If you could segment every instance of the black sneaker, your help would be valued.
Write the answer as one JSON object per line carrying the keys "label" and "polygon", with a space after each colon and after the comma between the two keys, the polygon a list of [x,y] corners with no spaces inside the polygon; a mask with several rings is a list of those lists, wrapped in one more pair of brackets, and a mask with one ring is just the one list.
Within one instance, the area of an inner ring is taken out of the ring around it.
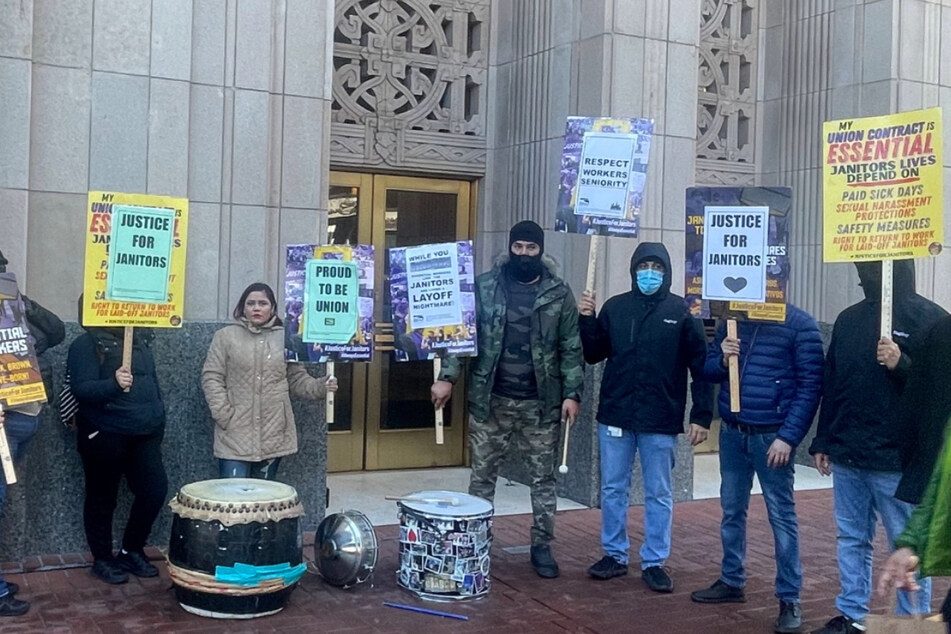
{"label": "black sneaker", "polygon": [[142,552],[134,551],[127,552],[123,551],[116,556],[115,561],[119,568],[138,577],[149,578],[159,576],[159,570],[153,565],[149,561]]}
{"label": "black sneaker", "polygon": [[115,559],[111,557],[107,559],[96,559],[91,569],[92,574],[108,584],[116,585],[126,583],[129,579],[128,574],[121,569]]}
{"label": "black sneaker", "polygon": [[0,616],[19,616],[24,614],[30,610],[30,603],[25,601],[14,598],[12,591],[0,597]]}
{"label": "black sneaker", "polygon": [[814,631],[812,634],[860,634],[866,632],[866,627],[859,622],[843,615],[840,615],[827,622],[823,628]]}
{"label": "black sneaker", "polygon": [[595,579],[604,580],[628,574],[628,566],[619,562],[615,558],[606,555],[600,560],[588,569],[588,574]]}
{"label": "black sneaker", "polygon": [[742,603],[747,602],[743,588],[732,587],[718,579],[711,587],[691,593],[691,598],[694,602],[703,603]]}
{"label": "black sneaker", "polygon": [[11,582],[7,582],[6,584],[9,596],[13,596],[17,594],[19,590],[19,586],[15,583]]}
{"label": "black sneaker", "polygon": [[802,620],[801,605],[782,601],[780,603],[780,613],[774,627],[774,631],[779,634],[794,634],[800,631],[802,624]]}
{"label": "black sneaker", "polygon": [[642,570],[642,577],[649,589],[655,592],[665,593],[669,593],[673,591],[673,582],[667,571],[662,566],[652,566]]}
{"label": "black sneaker", "polygon": [[537,574],[543,578],[555,578],[559,576],[559,568],[551,553],[551,547],[547,544],[531,546],[531,562]]}

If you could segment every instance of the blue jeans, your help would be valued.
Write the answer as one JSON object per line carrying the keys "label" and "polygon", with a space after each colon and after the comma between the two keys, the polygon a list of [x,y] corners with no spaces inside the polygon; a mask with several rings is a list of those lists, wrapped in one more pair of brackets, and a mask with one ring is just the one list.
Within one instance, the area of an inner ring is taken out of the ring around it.
{"label": "blue jeans", "polygon": [[785,467],[771,468],[767,466],[767,452],[776,437],[774,433],[747,434],[725,424],[721,425],[720,440],[721,505],[723,512],[721,531],[723,556],[720,580],[731,586],[741,588],[745,586],[746,524],[754,472],[760,481],[773,534],[777,571],[775,582],[776,595],[782,602],[799,603],[802,580],[797,521],[793,494],[794,468],[791,461]]}
{"label": "blue jeans", "polygon": [[633,465],[636,453],[640,453],[641,469],[645,492],[645,539],[640,551],[642,569],[663,565],[670,552],[673,503],[671,484],[671,474],[674,464],[677,439],[676,435],[641,433],[637,434],[625,429],[619,437],[608,436],[608,426],[598,424],[600,459],[602,526],[601,536],[604,553],[626,565],[629,560],[628,552],[630,544],[626,528]]}
{"label": "blue jeans", "polygon": [[278,468],[282,457],[278,457],[258,462],[254,462],[226,459],[219,459],[219,478],[251,478],[268,480],[272,481],[276,480]]}
{"label": "blue jeans", "polygon": [[[902,473],[865,470],[833,464],[835,517],[837,526],[837,553],[841,590],[836,599],[836,607],[845,616],[862,622],[869,612],[868,603],[872,587],[872,557],[877,513],[884,527],[889,544],[893,544],[912,512],[914,506],[893,497]],[[930,613],[931,586],[930,579],[919,580],[920,589],[917,594],[918,607],[913,606],[906,592],[898,592],[897,614]]]}
{"label": "blue jeans", "polygon": [[[3,426],[14,462],[22,456],[29,442],[36,432],[38,425],[38,417],[8,410],[4,412],[5,421]],[[3,505],[5,498],[7,486],[2,470],[0,470],[0,515],[2,515]],[[7,585],[0,574],[0,598],[8,593]]]}

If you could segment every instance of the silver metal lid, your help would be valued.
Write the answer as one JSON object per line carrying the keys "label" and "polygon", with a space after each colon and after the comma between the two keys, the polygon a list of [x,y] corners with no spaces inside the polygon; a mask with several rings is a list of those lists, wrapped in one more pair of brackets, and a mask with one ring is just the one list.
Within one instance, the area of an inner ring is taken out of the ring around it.
{"label": "silver metal lid", "polygon": [[374,529],[365,515],[354,509],[327,516],[318,527],[315,538],[314,557],[321,575],[331,585],[347,588],[367,581],[371,576],[378,558],[378,544]]}

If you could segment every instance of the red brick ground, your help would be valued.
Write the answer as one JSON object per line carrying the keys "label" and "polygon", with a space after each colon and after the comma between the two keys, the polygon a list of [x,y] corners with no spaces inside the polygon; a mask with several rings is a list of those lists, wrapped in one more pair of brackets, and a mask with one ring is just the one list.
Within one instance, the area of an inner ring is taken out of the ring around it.
{"label": "red brick ground", "polygon": [[[325,585],[317,575],[306,575],[283,613],[254,621],[218,621],[189,615],[176,604],[164,566],[159,579],[136,580],[114,588],[91,577],[86,567],[44,572],[43,567],[81,563],[82,556],[45,557],[3,566],[5,577],[21,585],[21,596],[34,604],[27,616],[0,620],[2,634],[25,632],[203,632],[344,632],[355,634],[382,632],[662,632],[666,634],[771,632],[777,609],[772,587],[774,571],[772,541],[761,496],[755,496],[750,513],[748,603],[742,605],[702,606],[690,602],[689,593],[716,580],[721,552],[718,529],[720,514],[717,499],[675,505],[673,556],[669,562],[676,586],[674,594],[660,595],[648,592],[637,574],[600,583],[586,577],[585,569],[599,557],[599,510],[570,511],[559,514],[555,550],[563,572],[558,580],[541,580],[531,571],[525,554],[509,554],[503,549],[527,544],[531,516],[497,517],[492,562],[493,589],[483,601],[460,604],[422,603],[396,586],[398,528],[385,526],[377,532],[382,546],[374,587],[345,591]],[[833,614],[833,599],[838,589],[831,490],[797,493],[804,567],[803,605],[808,629],[819,626]],[[467,623],[385,608],[382,601],[415,604],[469,616]],[[642,508],[630,511],[629,530],[636,545],[642,536]],[[945,579],[936,585],[934,603],[944,596],[949,584]],[[879,552],[883,551],[884,539],[880,533],[877,544]],[[884,608],[883,601],[872,602],[878,611]],[[305,548],[306,557],[312,557],[312,547]],[[876,572],[880,568],[881,556],[876,557]]]}

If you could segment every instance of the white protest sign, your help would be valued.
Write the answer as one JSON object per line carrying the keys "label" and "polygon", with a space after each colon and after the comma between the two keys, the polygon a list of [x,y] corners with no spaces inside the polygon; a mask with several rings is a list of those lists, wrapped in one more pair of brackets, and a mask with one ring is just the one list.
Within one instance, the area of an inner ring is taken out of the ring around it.
{"label": "white protest sign", "polygon": [[578,183],[575,214],[581,215],[616,218],[625,218],[627,211],[627,199],[633,172],[633,162],[638,136],[634,134],[626,134],[595,132],[589,132],[584,135],[582,154],[578,175]]}
{"label": "white protest sign", "polygon": [[430,328],[462,324],[462,316],[458,264],[458,251],[455,244],[446,244],[424,245],[406,249],[407,282],[409,299],[408,311],[411,329]]}
{"label": "white protest sign", "polygon": [[706,300],[766,302],[766,272],[769,224],[769,208],[746,206],[706,206],[704,211],[703,270],[702,298]]}

